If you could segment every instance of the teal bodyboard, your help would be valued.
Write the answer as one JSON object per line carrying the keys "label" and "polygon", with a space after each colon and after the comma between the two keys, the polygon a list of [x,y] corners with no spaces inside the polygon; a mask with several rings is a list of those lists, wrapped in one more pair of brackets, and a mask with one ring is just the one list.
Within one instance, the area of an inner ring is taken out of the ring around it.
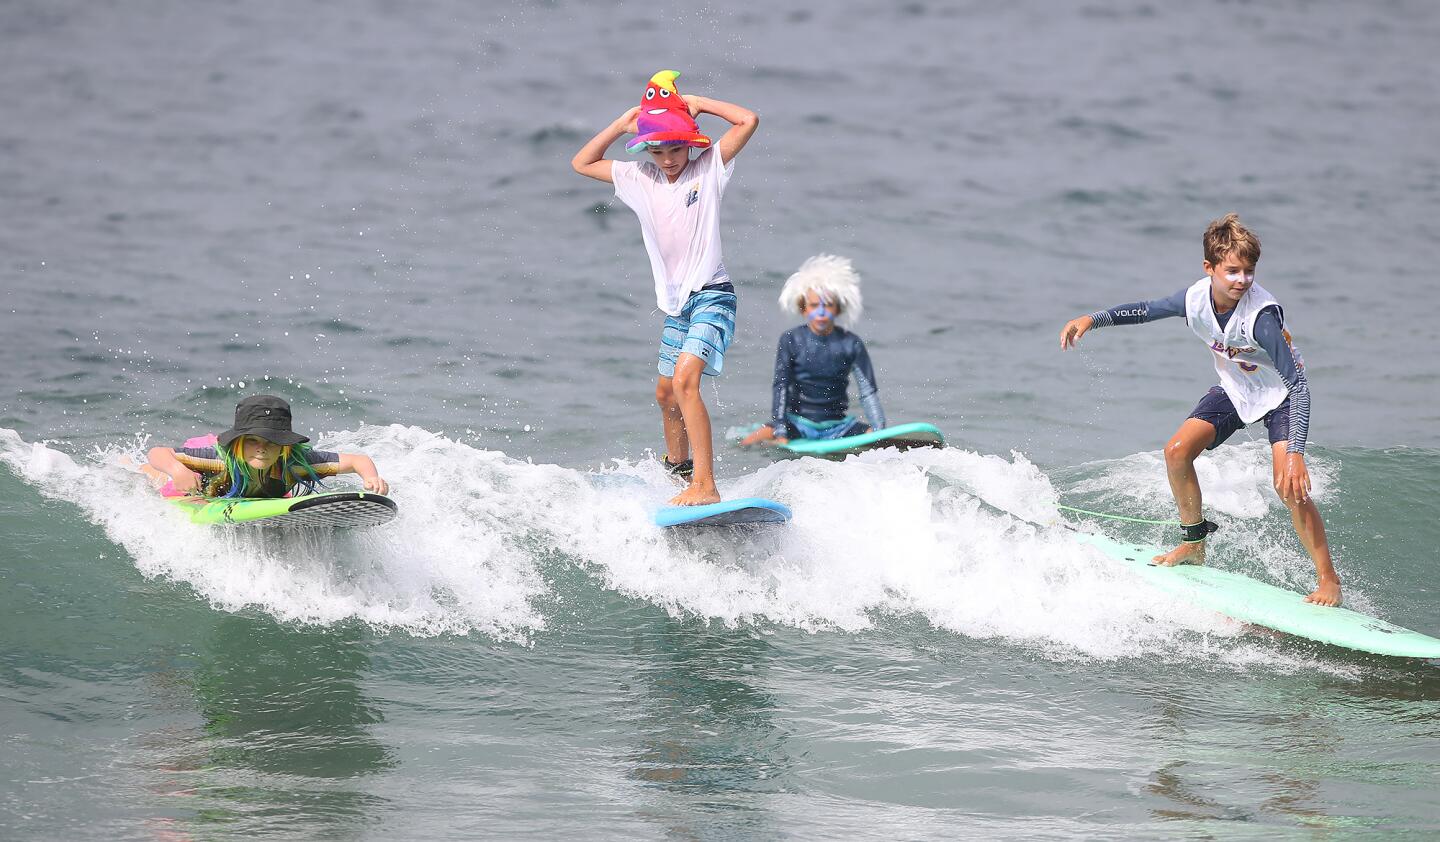
{"label": "teal bodyboard", "polygon": [[910,423],[879,429],[856,435],[824,440],[812,439],[796,439],[779,446],[781,450],[800,455],[831,457],[840,457],[873,449],[892,447],[902,449],[943,446],[944,438],[940,430],[930,423]]}
{"label": "teal bodyboard", "polygon": [[791,511],[781,503],[763,498],[740,498],[712,504],[697,506],[667,506],[658,510],[655,516],[656,525],[664,528],[683,527],[736,527],[783,524],[791,520]]}
{"label": "teal bodyboard", "polygon": [[1083,534],[1076,538],[1131,568],[1147,583],[1186,601],[1240,621],[1321,642],[1373,654],[1424,659],[1440,659],[1440,640],[1346,608],[1324,607],[1304,602],[1304,596],[1239,574],[1207,566],[1185,565],[1164,568],[1149,561],[1164,550],[1117,542],[1101,535]]}
{"label": "teal bodyboard", "polygon": [[384,524],[397,515],[397,505],[387,496],[365,492],[337,491],[286,498],[260,499],[209,498],[192,496],[174,498],[172,502],[189,513],[191,522],[199,524],[226,525],[252,524],[269,527],[292,528],[360,528]]}

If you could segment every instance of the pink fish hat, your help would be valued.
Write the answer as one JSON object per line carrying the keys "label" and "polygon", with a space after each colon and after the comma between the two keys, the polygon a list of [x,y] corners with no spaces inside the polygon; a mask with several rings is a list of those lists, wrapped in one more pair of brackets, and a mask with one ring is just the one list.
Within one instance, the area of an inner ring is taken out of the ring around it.
{"label": "pink fish hat", "polygon": [[673,81],[681,74],[672,70],[662,70],[654,75],[647,85],[641,101],[641,109],[637,116],[637,136],[626,145],[627,152],[636,153],[652,144],[679,143],[694,147],[707,148],[711,143],[711,139],[700,133],[698,125],[691,115],[688,107],[676,88]]}

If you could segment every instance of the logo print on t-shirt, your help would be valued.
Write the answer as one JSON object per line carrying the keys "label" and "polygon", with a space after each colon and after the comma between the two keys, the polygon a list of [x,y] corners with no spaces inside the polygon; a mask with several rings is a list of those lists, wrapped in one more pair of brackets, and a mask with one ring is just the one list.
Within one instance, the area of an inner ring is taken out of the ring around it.
{"label": "logo print on t-shirt", "polygon": [[685,203],[684,203],[687,208],[698,202],[698,196],[699,190],[698,185],[692,187],[686,196]]}

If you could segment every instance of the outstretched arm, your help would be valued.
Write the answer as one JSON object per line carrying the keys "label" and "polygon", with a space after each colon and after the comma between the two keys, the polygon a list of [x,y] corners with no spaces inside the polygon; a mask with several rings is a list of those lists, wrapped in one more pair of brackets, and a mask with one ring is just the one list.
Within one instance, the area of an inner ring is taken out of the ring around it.
{"label": "outstretched arm", "polygon": [[707,97],[692,95],[681,95],[690,109],[692,117],[705,113],[713,114],[731,123],[731,126],[716,144],[720,151],[722,164],[728,164],[746,145],[758,127],[759,121],[758,115],[751,111],[735,104]]}
{"label": "outstretched arm", "polygon": [[364,454],[340,453],[336,473],[356,473],[362,480],[365,490],[379,494],[388,494],[388,483],[380,477],[372,459]]}
{"label": "outstretched arm", "polygon": [[147,457],[149,466],[168,475],[176,491],[182,494],[187,494],[198,491],[200,478],[194,471],[179,461],[173,449],[157,446],[148,450]]}
{"label": "outstretched arm", "polygon": [[572,160],[572,167],[576,172],[594,179],[608,183],[613,183],[612,172],[612,160],[605,159],[604,155],[612,143],[622,136],[636,131],[636,116],[640,109],[638,105],[625,112],[607,127],[599,132],[578,151]]}
{"label": "outstretched arm", "polygon": [[1095,328],[1119,325],[1140,324],[1167,317],[1184,316],[1186,288],[1166,298],[1121,305],[1070,320],[1061,330],[1060,341],[1062,350],[1075,346],[1085,333]]}

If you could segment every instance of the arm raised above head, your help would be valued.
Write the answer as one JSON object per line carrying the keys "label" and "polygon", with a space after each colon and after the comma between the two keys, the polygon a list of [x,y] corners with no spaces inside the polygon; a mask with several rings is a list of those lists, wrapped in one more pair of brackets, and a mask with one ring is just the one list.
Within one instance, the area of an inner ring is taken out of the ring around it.
{"label": "arm raised above head", "polygon": [[603,182],[612,183],[612,161],[603,157],[613,142],[627,133],[634,133],[636,129],[635,121],[639,110],[639,105],[629,109],[585,144],[572,159],[572,168],[578,173]]}
{"label": "arm raised above head", "polygon": [[689,107],[693,116],[703,113],[713,114],[731,123],[731,126],[716,144],[720,151],[722,164],[728,164],[745,146],[758,128],[759,116],[751,110],[735,104],[703,96],[684,95],[682,97]]}

